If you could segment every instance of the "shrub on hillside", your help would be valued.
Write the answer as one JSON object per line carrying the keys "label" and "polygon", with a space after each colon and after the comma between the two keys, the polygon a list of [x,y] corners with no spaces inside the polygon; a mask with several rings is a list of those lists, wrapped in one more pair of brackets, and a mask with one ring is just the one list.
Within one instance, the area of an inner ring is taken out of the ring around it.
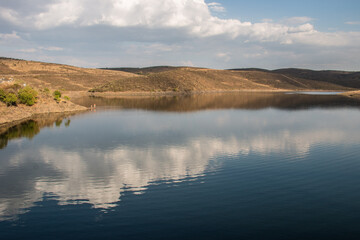
{"label": "shrub on hillside", "polygon": [[6,93],[4,89],[0,89],[0,101],[4,101],[5,97],[6,97]]}
{"label": "shrub on hillside", "polygon": [[8,106],[16,105],[17,100],[18,100],[17,96],[13,93],[8,93],[5,98],[4,101]]}
{"label": "shrub on hillside", "polygon": [[21,103],[25,104],[29,106],[31,106],[35,104],[37,95],[38,95],[37,91],[28,86],[21,89],[20,89],[18,93],[18,97]]}
{"label": "shrub on hillside", "polygon": [[59,102],[61,97],[61,92],[58,90],[57,90],[53,92],[54,99]]}
{"label": "shrub on hillside", "polygon": [[53,95],[58,97],[59,99],[61,96],[61,92],[58,90],[57,90],[53,92]]}

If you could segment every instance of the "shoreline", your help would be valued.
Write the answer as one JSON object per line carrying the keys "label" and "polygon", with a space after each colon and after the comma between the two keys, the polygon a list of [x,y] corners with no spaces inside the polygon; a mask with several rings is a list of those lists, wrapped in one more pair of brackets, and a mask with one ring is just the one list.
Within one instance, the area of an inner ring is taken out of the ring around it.
{"label": "shoreline", "polygon": [[[341,92],[342,95],[348,91],[341,90],[323,90],[312,89],[314,90],[300,89],[293,90],[285,89],[241,89],[239,90],[216,90],[194,91],[188,91],[190,92],[182,91],[177,91],[179,92],[174,91],[158,92],[129,92],[131,91],[123,92],[83,92],[80,96],[108,97],[116,97],[139,96],[145,96],[143,97],[152,96],[178,96],[191,95],[206,94],[229,93],[271,93],[302,92]],[[74,97],[73,93],[69,93],[70,96]],[[79,97],[78,93],[76,96]]]}
{"label": "shoreline", "polygon": [[54,102],[42,103],[38,103],[31,107],[22,105],[8,107],[4,104],[0,104],[0,133],[4,129],[6,129],[19,124],[23,122],[38,118],[44,115],[55,114],[74,114],[87,111],[88,108],[78,105],[68,101],[63,101],[59,103]]}
{"label": "shoreline", "polygon": [[353,91],[349,91],[341,93],[341,95],[351,98],[355,98],[360,99],[360,90],[357,90]]}

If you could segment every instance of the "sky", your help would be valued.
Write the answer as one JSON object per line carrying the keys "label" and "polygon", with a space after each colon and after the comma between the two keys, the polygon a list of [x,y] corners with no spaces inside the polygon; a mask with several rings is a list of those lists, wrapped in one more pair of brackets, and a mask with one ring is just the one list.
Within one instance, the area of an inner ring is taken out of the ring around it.
{"label": "sky", "polygon": [[317,70],[326,69],[360,71],[360,1],[356,0],[254,0],[250,1],[240,0],[76,0],[1,0],[0,5],[0,56],[66,64],[84,67],[141,67],[161,65],[206,67],[220,69],[257,67],[269,69],[288,68],[305,68]]}

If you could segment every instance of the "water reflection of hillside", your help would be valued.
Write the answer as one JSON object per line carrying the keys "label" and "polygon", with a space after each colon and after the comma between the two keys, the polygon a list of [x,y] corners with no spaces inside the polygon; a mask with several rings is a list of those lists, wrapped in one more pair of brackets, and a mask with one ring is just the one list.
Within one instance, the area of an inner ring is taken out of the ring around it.
{"label": "water reflection of hillside", "polygon": [[315,108],[352,107],[359,107],[360,101],[339,95],[316,95],[296,94],[274,93],[256,93],[247,92],[243,93],[211,94],[204,94],[181,96],[168,96],[134,97],[101,98],[103,97],[85,97],[74,100],[78,104],[89,107],[93,104],[100,106],[129,109],[140,109],[156,111],[170,111],[181,112],[214,109],[255,109],[274,108],[291,110]]}
{"label": "water reflection of hillside", "polygon": [[52,126],[60,127],[64,123],[64,127],[70,127],[71,120],[67,117],[70,115],[62,114],[50,114],[40,117],[36,117],[33,119],[8,128],[4,128],[0,129],[0,150],[7,146],[9,141],[21,138],[26,138],[31,139],[35,136],[40,132],[41,128],[48,127],[54,127]]}

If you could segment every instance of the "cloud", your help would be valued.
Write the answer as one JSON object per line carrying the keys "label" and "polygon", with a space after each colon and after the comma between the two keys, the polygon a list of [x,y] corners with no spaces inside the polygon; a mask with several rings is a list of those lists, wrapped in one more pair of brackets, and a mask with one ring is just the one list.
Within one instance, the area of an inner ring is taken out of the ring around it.
{"label": "cloud", "polygon": [[46,51],[63,51],[64,49],[60,47],[56,47],[52,46],[53,47],[45,47],[29,48],[16,50],[19,52],[28,53],[33,53],[41,51],[41,50]]}
{"label": "cloud", "polygon": [[308,23],[314,20],[313,18],[305,16],[301,16],[303,17],[295,17],[287,18],[282,21],[284,24],[293,25],[303,24]]}
{"label": "cloud", "polygon": [[27,49],[21,49],[17,50],[18,52],[27,53],[34,53],[38,51],[38,49],[34,48],[29,48]]}
{"label": "cloud", "polygon": [[212,11],[217,12],[226,12],[226,10],[221,4],[216,2],[211,2],[213,3],[209,3],[207,4]]}
{"label": "cloud", "polygon": [[14,40],[21,39],[20,36],[18,36],[17,32],[13,31],[12,33],[0,33],[0,41],[10,41]]}
{"label": "cloud", "polygon": [[[103,66],[109,63],[130,65],[180,64],[185,61],[190,61],[195,64],[206,67],[224,68],[235,67],[244,56],[261,56],[260,52],[250,52],[251,49],[263,49],[275,58],[281,55],[282,59],[276,59],[279,67],[288,67],[288,56],[296,55],[294,62],[307,52],[307,57],[301,64],[312,61],[317,54],[332,47],[332,59],[349,52],[348,59],[352,59],[350,65],[345,62],[342,68],[350,69],[359,68],[353,63],[360,59],[355,50],[360,48],[360,32],[343,32],[339,31],[327,32],[318,31],[313,23],[314,19],[307,16],[297,16],[285,19],[279,22],[268,19],[258,22],[245,22],[238,19],[220,18],[215,14],[225,10],[219,2],[207,3],[203,0],[67,0],[34,0],[30,3],[26,0],[13,0],[0,2],[0,18],[7,29],[14,32],[7,35],[0,34],[0,39],[2,43],[7,39],[19,37],[18,32],[24,38],[23,43],[16,46],[9,39],[7,46],[3,45],[0,49],[3,53],[13,57],[39,59],[37,55],[20,51],[33,48],[53,56],[56,62],[68,63],[66,59],[76,59],[75,62],[90,62],[91,67],[102,58]],[[215,54],[220,52],[235,52],[239,53],[238,60],[233,53],[230,61],[226,61]],[[72,56],[56,55],[64,49],[71,49]],[[50,43],[58,48],[41,48],[44,42]],[[328,57],[322,60],[321,65],[329,61]],[[275,56],[270,53],[281,52]],[[347,22],[353,25],[358,22]],[[272,65],[273,60],[267,65]]]}
{"label": "cloud", "polygon": [[360,21],[347,21],[349,22],[345,22],[345,24],[352,25],[360,25]]}
{"label": "cloud", "polygon": [[231,60],[230,54],[227,52],[220,52],[216,54],[217,57],[221,59],[222,59],[227,62]]}
{"label": "cloud", "polygon": [[220,3],[214,2],[207,4],[202,0],[157,0],[137,1],[121,0],[117,1],[107,0],[93,0],[89,1],[79,0],[70,0],[57,1],[51,0],[44,7],[36,11],[22,12],[18,10],[4,7],[0,7],[0,16],[15,25],[44,31],[59,27],[80,28],[95,26],[111,26],[119,30],[123,29],[138,28],[153,30],[160,29],[165,32],[174,29],[178,29],[184,34],[190,37],[204,38],[218,36],[223,36],[228,38],[254,42],[277,42],[281,44],[290,44],[297,43],[317,45],[321,44],[338,46],[341,39],[344,44],[349,42],[349,37],[357,37],[357,35],[350,36],[346,33],[326,34],[315,31],[314,26],[308,22],[314,20],[309,17],[294,17],[286,19],[282,23],[264,22],[257,23],[243,22],[236,19],[221,19],[211,15],[211,11],[224,11]]}
{"label": "cloud", "polygon": [[60,47],[51,46],[49,47],[39,47],[39,49],[49,51],[63,51],[64,49]]}

